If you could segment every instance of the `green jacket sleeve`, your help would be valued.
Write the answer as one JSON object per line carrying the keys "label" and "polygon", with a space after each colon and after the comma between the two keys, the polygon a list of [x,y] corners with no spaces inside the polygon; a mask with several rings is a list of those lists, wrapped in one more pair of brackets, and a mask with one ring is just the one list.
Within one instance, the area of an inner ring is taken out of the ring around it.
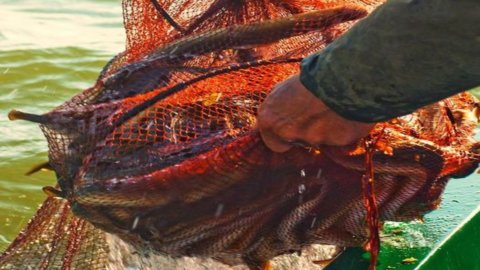
{"label": "green jacket sleeve", "polygon": [[301,80],[304,85],[336,112],[348,119],[364,122],[375,122],[382,121],[410,113],[418,108],[462,91],[468,90],[480,85],[480,0],[392,0],[381,6],[369,16],[357,24],[341,37],[329,45],[326,49],[307,58],[302,63]]}

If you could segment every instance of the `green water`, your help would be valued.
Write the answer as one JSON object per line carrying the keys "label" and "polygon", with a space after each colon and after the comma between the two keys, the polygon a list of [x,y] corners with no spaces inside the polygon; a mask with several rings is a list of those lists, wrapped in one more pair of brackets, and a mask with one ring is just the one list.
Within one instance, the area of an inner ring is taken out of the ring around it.
{"label": "green water", "polygon": [[[120,0],[35,0],[0,0],[0,250],[7,246],[25,224],[46,196],[41,190],[42,186],[55,184],[54,174],[47,172],[41,172],[31,176],[24,175],[30,168],[47,160],[47,145],[37,125],[20,121],[10,122],[6,117],[11,108],[34,113],[46,112],[93,83],[103,65],[115,54],[123,50],[124,42],[121,13]],[[401,260],[409,256],[422,257],[440,239],[480,203],[480,176],[474,175],[466,179],[452,180],[447,190],[444,203],[439,211],[427,215],[425,224],[416,223],[406,224],[389,224],[393,228],[400,227],[404,233],[403,237],[386,238],[387,245],[383,251],[384,256],[396,257],[391,260],[397,269],[402,269]]]}
{"label": "green water", "polygon": [[0,251],[8,244],[25,224],[46,196],[41,190],[42,186],[55,184],[54,174],[47,172],[41,172],[31,176],[25,176],[25,172],[33,166],[47,160],[47,145],[38,125],[19,121],[13,122],[7,120],[7,114],[12,108],[35,113],[45,113],[93,83],[103,65],[115,54],[123,50],[124,42],[120,0],[100,1],[34,0],[0,0]]}

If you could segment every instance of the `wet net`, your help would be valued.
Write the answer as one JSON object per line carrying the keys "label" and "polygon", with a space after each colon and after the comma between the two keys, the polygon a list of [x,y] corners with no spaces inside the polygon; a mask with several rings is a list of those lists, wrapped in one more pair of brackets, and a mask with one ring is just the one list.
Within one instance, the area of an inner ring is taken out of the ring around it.
{"label": "wet net", "polygon": [[330,244],[340,246],[361,246],[369,237],[366,220],[372,210],[365,206],[361,180],[366,172],[365,157],[370,155],[375,177],[376,212],[379,220],[410,220],[421,217],[438,206],[443,189],[450,178],[468,175],[478,166],[478,145],[472,136],[477,122],[477,100],[466,92],[423,108],[409,115],[378,124],[369,136],[354,148],[323,147],[318,149],[297,147],[284,154],[273,153],[262,142],[255,126],[257,109],[273,86],[299,71],[299,63],[303,57],[322,49],[383,1],[227,0],[196,1],[192,0],[125,0],[123,4],[127,43],[127,49],[112,59],[102,71],[95,85],[48,113],[39,116],[13,110],[9,118],[37,121],[49,142],[49,164],[57,174],[58,186],[44,189],[49,196],[27,227],[0,257],[0,269],[121,269],[131,264],[139,268],[169,269],[142,261],[152,254],[212,258],[227,265],[245,264],[252,269],[266,268],[268,261],[277,256],[299,251],[313,244]]}

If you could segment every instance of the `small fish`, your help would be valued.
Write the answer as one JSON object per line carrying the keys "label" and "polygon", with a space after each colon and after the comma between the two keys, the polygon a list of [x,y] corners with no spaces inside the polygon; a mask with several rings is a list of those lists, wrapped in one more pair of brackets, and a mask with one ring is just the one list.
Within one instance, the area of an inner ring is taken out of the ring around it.
{"label": "small fish", "polygon": [[329,259],[320,260],[316,260],[312,261],[312,263],[320,266],[323,268],[324,268],[337,259],[345,250],[341,250],[343,251],[338,252],[335,256]]}
{"label": "small fish", "polygon": [[62,191],[50,186],[46,186],[42,188],[42,190],[43,192],[49,196],[47,197],[52,197],[65,198],[65,196],[63,192]]}
{"label": "small fish", "polygon": [[402,263],[405,264],[412,264],[418,261],[418,259],[414,257],[408,257],[410,258],[406,258],[402,260]]}
{"label": "small fish", "polygon": [[26,171],[26,175],[29,176],[36,173],[40,171],[52,171],[54,170],[52,166],[48,163],[50,162],[46,162],[39,164],[30,169],[27,173]]}
{"label": "small fish", "polygon": [[334,260],[332,259],[328,259],[324,260],[316,260],[312,261],[312,263],[318,265],[322,267],[326,267],[328,265]]}

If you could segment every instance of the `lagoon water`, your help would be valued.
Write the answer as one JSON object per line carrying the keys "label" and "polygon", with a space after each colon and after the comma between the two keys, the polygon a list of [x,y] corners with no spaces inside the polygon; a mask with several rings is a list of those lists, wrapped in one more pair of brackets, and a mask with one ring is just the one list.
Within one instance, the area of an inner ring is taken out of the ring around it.
{"label": "lagoon water", "polygon": [[12,122],[7,119],[8,112],[12,109],[35,113],[47,112],[73,95],[93,84],[101,68],[112,56],[123,50],[125,37],[122,22],[121,0],[84,0],[80,1],[64,0],[0,0],[0,251],[6,246],[26,223],[46,196],[41,190],[42,186],[55,185],[55,175],[50,172],[40,172],[31,176],[24,175],[32,167],[47,160],[47,147],[44,137],[36,124],[19,121]]}

